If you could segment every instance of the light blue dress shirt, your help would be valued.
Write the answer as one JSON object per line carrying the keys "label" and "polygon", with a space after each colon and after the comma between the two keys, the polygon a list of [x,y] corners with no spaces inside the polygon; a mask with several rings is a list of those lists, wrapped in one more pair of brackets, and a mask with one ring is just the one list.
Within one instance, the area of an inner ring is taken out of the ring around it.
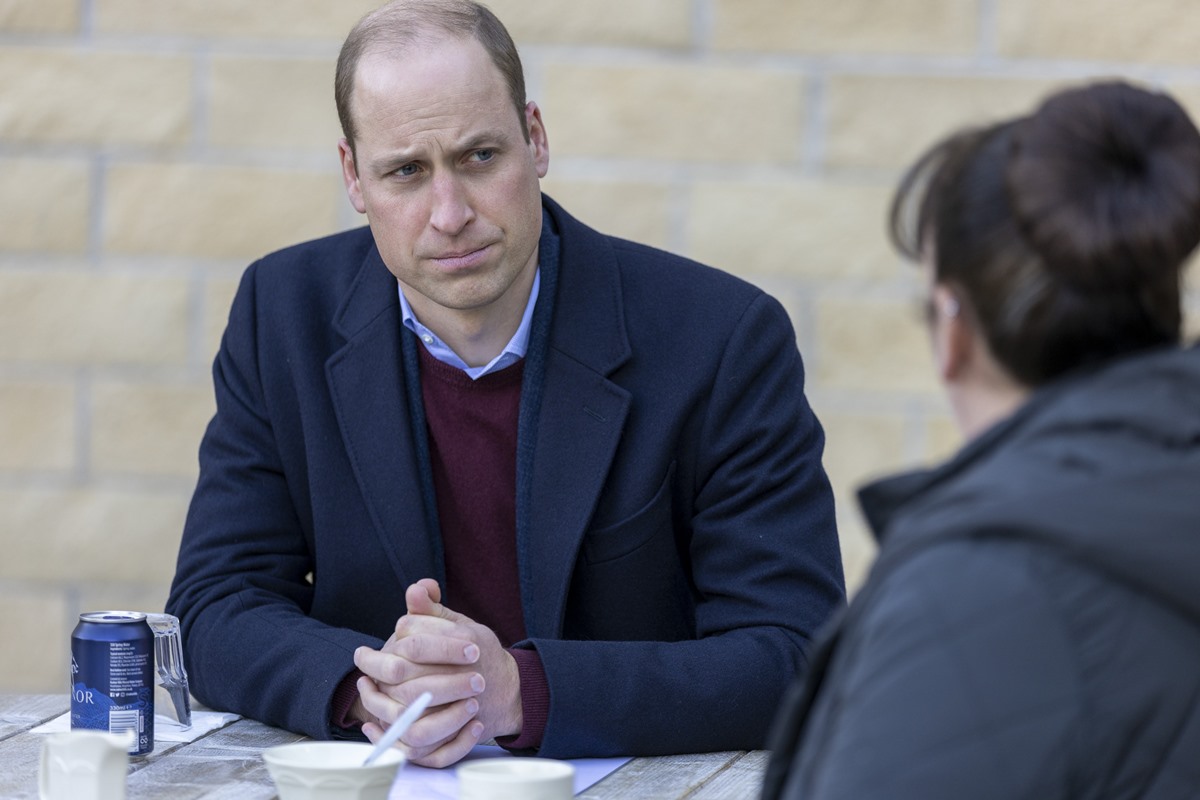
{"label": "light blue dress shirt", "polygon": [[527,350],[533,312],[540,289],[540,268],[537,268],[528,301],[518,328],[502,352],[486,365],[478,367],[470,367],[443,341],[417,319],[399,284],[398,288],[403,324],[421,340],[429,353],[439,361],[462,370],[473,380],[487,374],[501,370],[524,358]]}

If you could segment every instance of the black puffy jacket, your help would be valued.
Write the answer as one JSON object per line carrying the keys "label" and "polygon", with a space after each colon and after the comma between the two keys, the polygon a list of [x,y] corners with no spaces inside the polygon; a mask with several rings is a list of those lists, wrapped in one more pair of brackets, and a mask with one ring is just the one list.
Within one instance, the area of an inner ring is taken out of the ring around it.
{"label": "black puffy jacket", "polygon": [[867,581],[843,617],[831,626],[814,654],[810,679],[794,688],[776,722],[763,798],[787,800],[1145,798],[1200,798],[1200,348],[1151,352],[1057,382],[1035,393],[1013,416],[987,432],[938,469],[881,480],[859,493],[863,510],[880,540],[880,554]]}

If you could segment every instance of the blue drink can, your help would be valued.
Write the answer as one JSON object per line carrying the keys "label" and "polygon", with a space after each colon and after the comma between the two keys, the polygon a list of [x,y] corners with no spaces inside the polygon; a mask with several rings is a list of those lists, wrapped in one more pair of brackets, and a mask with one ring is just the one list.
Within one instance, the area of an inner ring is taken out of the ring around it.
{"label": "blue drink can", "polygon": [[145,755],[153,750],[154,696],[154,635],[143,612],[101,611],[81,614],[71,639],[71,728],[76,729],[97,729],[119,734],[129,731],[134,732],[134,743],[128,752],[133,755]]}

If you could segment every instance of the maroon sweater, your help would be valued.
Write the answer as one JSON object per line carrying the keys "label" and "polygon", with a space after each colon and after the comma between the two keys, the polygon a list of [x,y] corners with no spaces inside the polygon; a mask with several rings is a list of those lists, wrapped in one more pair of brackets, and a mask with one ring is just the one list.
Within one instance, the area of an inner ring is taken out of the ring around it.
{"label": "maroon sweater", "polygon": [[492,629],[506,648],[525,638],[517,565],[515,500],[517,428],[523,361],[473,380],[459,369],[436,360],[423,348],[419,348],[421,381],[428,434],[431,467],[444,552],[445,575],[444,598],[446,605]]}
{"label": "maroon sweater", "polygon": [[[548,713],[549,688],[536,651],[510,647],[525,637],[516,549],[516,453],[523,361],[473,380],[461,370],[440,362],[419,346],[419,364],[433,481],[444,552],[445,580],[443,600],[447,606],[490,628],[514,657],[520,674],[523,718],[522,733],[516,737],[503,737],[498,743],[512,749],[531,749],[540,745]],[[345,679],[334,698],[333,719],[343,722],[356,694],[353,685],[357,671]]]}

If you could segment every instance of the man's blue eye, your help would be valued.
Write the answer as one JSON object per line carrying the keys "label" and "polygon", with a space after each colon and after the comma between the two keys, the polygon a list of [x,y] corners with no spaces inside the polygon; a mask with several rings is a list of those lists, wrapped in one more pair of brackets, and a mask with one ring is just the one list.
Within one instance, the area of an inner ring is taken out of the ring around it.
{"label": "man's blue eye", "polygon": [[413,164],[405,164],[397,169],[394,173],[402,177],[408,177],[414,175],[418,170],[417,166]]}
{"label": "man's blue eye", "polygon": [[484,162],[489,161],[494,157],[495,151],[491,149],[482,149],[474,152],[475,160]]}

